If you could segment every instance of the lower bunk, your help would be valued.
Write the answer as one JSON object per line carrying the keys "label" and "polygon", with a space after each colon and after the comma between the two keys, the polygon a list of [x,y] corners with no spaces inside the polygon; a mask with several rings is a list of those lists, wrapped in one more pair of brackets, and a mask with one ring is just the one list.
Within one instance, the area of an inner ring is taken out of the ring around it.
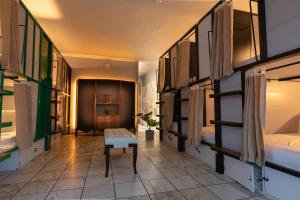
{"label": "lower bunk", "polygon": [[23,149],[21,150],[17,148],[12,149],[9,153],[8,157],[4,160],[0,162],[0,171],[4,171],[15,170],[22,168],[24,166],[30,161],[35,158],[39,155],[44,152],[45,140],[45,138],[43,138],[39,140],[34,142],[30,148]]}
{"label": "lower bunk", "polygon": [[214,127],[204,127],[202,128],[201,137],[201,144],[199,147],[195,147],[191,146],[187,143],[186,144],[186,152],[190,154],[199,159],[206,164],[211,167],[214,168],[216,167],[216,153],[211,148],[211,146],[215,144],[215,132]]}
{"label": "lower bunk", "polygon": [[300,193],[299,187],[300,187],[300,133],[283,133],[281,134],[269,134],[265,135],[265,150],[266,162],[263,170],[264,176],[264,192],[267,194],[280,199],[289,200],[294,200],[299,199]]}

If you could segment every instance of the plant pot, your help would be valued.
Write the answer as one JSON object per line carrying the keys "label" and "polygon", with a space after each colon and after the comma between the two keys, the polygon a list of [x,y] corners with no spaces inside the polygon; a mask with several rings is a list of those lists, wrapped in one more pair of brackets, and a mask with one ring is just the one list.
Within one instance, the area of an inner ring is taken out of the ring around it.
{"label": "plant pot", "polygon": [[146,135],[146,140],[153,140],[154,138],[154,130],[147,130],[145,131]]}

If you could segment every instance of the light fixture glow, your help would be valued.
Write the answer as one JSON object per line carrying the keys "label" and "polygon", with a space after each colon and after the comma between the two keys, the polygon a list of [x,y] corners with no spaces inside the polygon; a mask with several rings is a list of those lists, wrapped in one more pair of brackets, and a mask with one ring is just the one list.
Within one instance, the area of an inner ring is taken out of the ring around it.
{"label": "light fixture glow", "polygon": [[57,4],[57,1],[55,0],[23,0],[24,3],[32,13],[35,17],[39,18],[56,20],[64,18]]}

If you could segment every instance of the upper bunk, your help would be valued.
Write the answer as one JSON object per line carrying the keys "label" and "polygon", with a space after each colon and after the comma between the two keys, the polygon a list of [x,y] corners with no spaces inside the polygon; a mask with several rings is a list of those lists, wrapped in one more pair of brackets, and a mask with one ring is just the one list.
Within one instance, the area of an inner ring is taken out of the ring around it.
{"label": "upper bunk", "polygon": [[[300,5],[299,1],[293,0],[288,3],[284,3],[278,0],[274,1],[268,0],[263,0],[259,1],[253,0],[234,0],[226,2],[232,5],[232,32],[231,36],[232,46],[232,67],[234,71],[244,70],[255,66],[258,64],[266,62],[296,53],[300,51],[300,44],[297,33],[299,32],[300,23],[299,10],[297,9]],[[168,58],[172,66],[165,71],[166,79],[171,79],[170,85],[165,88],[166,90],[175,88],[174,84],[176,76],[173,71],[173,65],[177,66],[179,65],[176,59],[179,43],[186,39],[193,34],[196,38],[191,37],[192,41],[196,43],[197,47],[195,51],[197,55],[196,67],[189,67],[189,71],[188,75],[184,74],[184,76],[188,76],[188,84],[194,84],[209,79],[211,75],[211,57],[213,41],[212,42],[213,34],[214,16],[217,8],[225,2],[221,0],[189,30],[164,53],[160,58]],[[290,11],[284,15],[278,15],[281,9]],[[193,59],[192,53],[189,58]]]}

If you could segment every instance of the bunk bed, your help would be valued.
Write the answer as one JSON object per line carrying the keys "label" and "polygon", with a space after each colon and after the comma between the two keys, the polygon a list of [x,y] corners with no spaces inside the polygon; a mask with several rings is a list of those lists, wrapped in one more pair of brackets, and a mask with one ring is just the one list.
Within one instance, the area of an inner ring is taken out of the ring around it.
{"label": "bunk bed", "polygon": [[[297,109],[299,106],[299,102],[297,98],[299,94],[299,83],[300,67],[299,54],[295,54],[295,55],[262,64],[248,70],[257,73],[264,73],[267,81],[266,88],[266,101],[264,147],[265,161],[263,167],[263,172],[262,176],[263,184],[263,191],[268,194],[277,198],[293,200],[299,195],[299,190],[295,185],[300,185],[300,161],[299,163],[300,155],[299,113]],[[289,184],[289,188],[285,186]],[[292,96],[296,98],[291,98]]]}
{"label": "bunk bed", "polygon": [[[8,63],[18,63],[12,66],[1,65],[0,74],[0,101],[3,103],[0,108],[1,130],[0,144],[6,145],[0,154],[0,170],[14,170],[21,167],[40,154],[45,150],[49,150],[51,145],[50,117],[51,91],[51,83],[52,75],[51,71],[52,63],[52,50],[54,47],[53,43],[23,3],[18,1],[12,1],[18,5],[14,7],[18,10],[18,18],[11,19],[10,17],[2,16],[1,19],[6,20],[7,24],[11,25],[1,29],[6,31],[2,36],[6,34],[16,33],[14,36],[19,38],[19,40],[10,40],[4,44],[16,43],[14,42],[19,41],[19,43],[3,47],[2,53],[6,50],[10,49],[9,53],[14,52],[15,57],[11,56],[8,58],[14,60]],[[7,8],[13,4],[8,0],[5,5]],[[26,123],[27,118],[31,118],[31,122]],[[21,128],[26,126],[26,130]],[[22,143],[26,140],[27,144]],[[32,112],[32,116],[28,115]]]}
{"label": "bunk bed", "polygon": [[[286,160],[279,157],[283,156],[288,159],[290,153],[297,156],[298,148],[298,136],[291,134],[299,132],[297,131],[265,135],[265,148],[266,162],[262,167],[250,162],[245,162],[242,160],[243,134],[243,129],[245,125],[243,117],[243,112],[245,101],[245,73],[251,69],[263,66],[267,68],[274,64],[278,65],[278,69],[287,67],[299,63],[292,60],[283,64],[279,59],[288,58],[300,52],[299,34],[300,20],[299,10],[300,2],[296,0],[286,3],[279,0],[262,0],[258,1],[254,0],[244,1],[245,6],[234,5],[237,1],[233,0],[226,3],[234,2],[233,39],[233,70],[233,74],[225,78],[218,79],[214,81],[214,92],[213,96],[215,104],[215,119],[211,121],[215,129],[215,142],[210,148],[216,152],[216,171],[220,173],[224,173],[254,192],[264,192],[281,199],[286,199],[293,200],[298,199],[299,193],[299,180],[300,174],[299,170],[298,157],[290,160],[291,163],[282,162]],[[225,2],[220,0],[196,25],[198,52],[198,76],[195,81],[188,83],[191,85],[203,82],[211,75],[209,66],[211,65],[213,24],[214,20],[213,14],[217,7]],[[300,72],[296,75],[284,78],[293,79],[299,79]],[[283,15],[278,15],[283,10],[290,11]],[[175,48],[171,50],[171,55],[174,55]],[[187,35],[187,32],[179,41]],[[167,52],[175,46],[173,45]],[[283,37],[289,34],[289,37]]]}
{"label": "bunk bed", "polygon": [[300,133],[295,133],[273,134],[266,134],[264,138],[265,140],[265,154],[266,162],[276,164],[283,167],[288,168],[295,171],[299,171],[300,167]]}

